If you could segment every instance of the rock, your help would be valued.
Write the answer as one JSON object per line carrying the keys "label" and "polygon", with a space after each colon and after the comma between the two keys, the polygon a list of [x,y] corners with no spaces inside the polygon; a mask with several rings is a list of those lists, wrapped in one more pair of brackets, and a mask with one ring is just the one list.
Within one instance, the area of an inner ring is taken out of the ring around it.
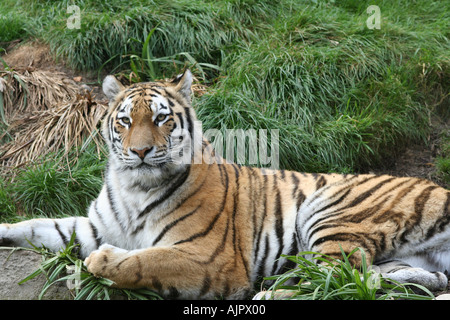
{"label": "rock", "polygon": [[434,299],[437,300],[450,300],[450,294],[443,294],[438,296]]}
{"label": "rock", "polygon": [[[17,250],[13,251],[12,248],[0,248],[0,300],[37,300],[45,282],[45,276],[42,274],[20,285],[18,283],[39,268],[42,258],[40,254],[27,250]],[[71,299],[71,294],[67,287],[66,282],[62,281],[55,284],[47,291],[43,298],[53,300]]]}

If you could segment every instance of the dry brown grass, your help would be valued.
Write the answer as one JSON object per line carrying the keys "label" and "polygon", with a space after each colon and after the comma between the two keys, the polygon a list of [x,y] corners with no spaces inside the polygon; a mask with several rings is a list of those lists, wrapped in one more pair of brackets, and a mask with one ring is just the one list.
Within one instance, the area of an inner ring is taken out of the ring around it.
{"label": "dry brown grass", "polygon": [[29,69],[21,69],[23,70],[5,71],[0,71],[0,92],[2,92],[4,100],[3,108],[7,119],[14,119],[28,112],[39,110],[46,110],[52,108],[54,105],[63,101],[69,101],[79,92],[79,88],[74,82],[66,77],[64,73]]}
{"label": "dry brown grass", "polygon": [[89,91],[82,91],[74,81],[67,79],[63,73],[26,69],[18,71],[0,71],[0,93],[3,98],[0,108],[3,109],[5,121],[9,124],[7,131],[0,135],[0,137],[9,136],[12,140],[0,146],[0,161],[4,169],[21,166],[51,152],[55,152],[63,148],[66,153],[73,148],[79,147],[85,139],[91,137],[100,149],[101,139],[97,131],[97,125],[107,109],[105,104],[96,100]]}

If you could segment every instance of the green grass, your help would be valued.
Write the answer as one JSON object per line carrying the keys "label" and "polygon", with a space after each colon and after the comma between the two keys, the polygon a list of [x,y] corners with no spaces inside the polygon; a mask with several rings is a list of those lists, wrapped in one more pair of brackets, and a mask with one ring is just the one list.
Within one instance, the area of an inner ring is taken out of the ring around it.
{"label": "green grass", "polygon": [[[56,54],[66,59],[70,66],[83,70],[96,70],[112,57],[118,57],[112,62],[116,64],[122,62],[121,56],[139,50],[139,43],[132,39],[144,40],[152,28],[158,27],[149,45],[154,57],[172,56],[180,52],[188,52],[194,54],[203,62],[216,61],[221,57],[221,50],[238,39],[251,37],[254,32],[243,24],[262,20],[276,7],[268,1],[223,1],[218,3],[211,1],[196,2],[179,0],[175,1],[161,0],[149,1],[135,0],[131,2],[111,1],[107,2],[88,0],[76,2],[80,9],[81,29],[68,29],[65,24],[70,15],[66,13],[66,8],[75,2],[68,0],[52,2],[46,1],[38,2],[6,0],[0,7],[6,16],[10,11],[15,12],[26,10],[29,14],[24,23],[24,28],[29,36],[40,38],[50,44]],[[0,33],[0,38],[7,36]]]}
{"label": "green grass", "polygon": [[12,14],[8,15],[0,15],[0,46],[2,42],[6,42],[16,40],[21,38],[26,35],[26,30],[24,30],[22,21],[19,14]]}
{"label": "green grass", "polygon": [[[422,286],[415,284],[399,284],[375,272],[376,269],[369,266],[365,263],[365,252],[361,249],[357,248],[347,255],[342,251],[343,256],[342,259],[334,259],[325,255],[313,252],[302,252],[295,256],[286,256],[287,259],[296,263],[297,267],[283,274],[266,278],[266,280],[275,281],[269,289],[272,293],[268,298],[273,298],[277,290],[283,290],[290,293],[289,299],[298,300],[386,300],[397,299],[420,300],[429,300],[434,298],[433,294],[428,290]],[[356,253],[360,253],[363,258],[363,263],[360,269],[356,269],[349,261],[349,257]],[[289,285],[285,283],[289,280],[295,280],[295,285]],[[311,259],[304,258],[307,256],[314,257]],[[417,293],[420,289],[421,294]]]}
{"label": "green grass", "polygon": [[14,200],[11,196],[11,192],[9,188],[7,187],[7,183],[0,176],[0,222],[4,222],[8,221],[13,218],[17,215],[17,211],[16,204]]}
{"label": "green grass", "polygon": [[440,145],[441,149],[440,155],[436,159],[436,166],[437,170],[436,173],[437,177],[443,181],[443,183],[450,187],[450,128],[441,133],[441,141]]}
{"label": "green grass", "polygon": [[[97,197],[103,183],[102,174],[106,159],[99,157],[95,150],[93,143],[76,158],[73,151],[67,158],[60,156],[64,153],[50,155],[33,165],[22,169],[17,169],[16,175],[11,178],[3,178],[0,185],[0,222],[20,221],[26,218],[43,217],[57,217],[86,215],[90,202]],[[74,159],[68,163],[69,158]]]}
{"label": "green grass", "polygon": [[[381,30],[370,30],[365,27],[366,11],[346,10],[336,4],[321,2],[317,5],[298,5],[296,9],[283,11],[274,19],[270,29],[272,33],[259,40],[242,44],[240,49],[226,56],[222,65],[225,77],[197,102],[197,111],[206,128],[276,128],[280,130],[281,167],[305,171],[360,171],[381,162],[384,156],[397,146],[412,140],[423,140],[427,135],[429,113],[434,110],[428,106],[435,100],[436,89],[448,75],[449,60],[445,53],[449,46],[444,23],[436,24],[436,30],[425,27],[423,32],[412,32],[413,24],[390,20],[402,12],[403,7],[379,3],[390,8],[383,11],[384,24]],[[407,14],[416,21],[421,18],[411,10]],[[440,16],[438,5],[428,9]]]}
{"label": "green grass", "polygon": [[440,157],[436,159],[437,163],[438,170],[443,177],[444,180],[446,184],[450,184],[450,159],[449,157],[443,158],[445,157]]}

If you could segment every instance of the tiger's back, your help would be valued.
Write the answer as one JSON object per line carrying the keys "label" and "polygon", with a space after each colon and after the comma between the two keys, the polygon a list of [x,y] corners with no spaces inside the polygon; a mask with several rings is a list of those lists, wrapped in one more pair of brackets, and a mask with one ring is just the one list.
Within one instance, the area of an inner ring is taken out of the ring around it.
{"label": "tiger's back", "polygon": [[[14,224],[0,224],[0,245],[28,246],[27,239],[37,245],[43,244],[50,249],[58,250],[66,244],[74,232],[89,271],[96,275],[111,279],[120,287],[133,288],[146,287],[172,298],[243,298],[251,292],[254,282],[263,277],[280,273],[294,266],[285,259],[279,259],[281,255],[295,255],[303,251],[315,251],[340,259],[342,249],[347,253],[358,247],[364,249],[369,263],[376,263],[395,280],[422,284],[434,290],[447,285],[447,279],[442,272],[450,268],[449,240],[450,192],[424,179],[369,175],[309,174],[282,170],[276,171],[241,166],[224,161],[211,150],[211,145],[201,136],[190,100],[191,73],[187,71],[172,82],[141,83],[125,88],[115,78],[106,77],[103,88],[110,101],[110,106],[102,126],[102,132],[109,149],[109,158],[102,190],[89,209],[89,218],[37,219]],[[354,265],[361,264],[361,256],[351,255]],[[197,156],[196,147],[200,148],[200,162]]]}

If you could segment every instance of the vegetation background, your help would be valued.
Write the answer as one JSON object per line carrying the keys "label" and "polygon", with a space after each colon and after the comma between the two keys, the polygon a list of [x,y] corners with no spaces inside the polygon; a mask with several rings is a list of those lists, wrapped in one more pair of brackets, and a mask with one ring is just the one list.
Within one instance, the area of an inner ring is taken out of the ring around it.
{"label": "vegetation background", "polygon": [[[280,168],[312,172],[352,172],[387,171],[397,156],[402,155],[408,145],[434,146],[435,162],[425,164],[433,168],[432,179],[448,188],[450,184],[450,155],[449,106],[450,60],[449,54],[450,8],[448,1],[408,0],[323,0],[128,0],[1,0],[0,5],[0,49],[6,54],[13,45],[36,42],[48,45],[53,59],[73,74],[82,74],[92,88],[98,87],[104,74],[118,74],[125,83],[168,78],[188,67],[195,73],[197,89],[193,104],[204,129],[278,129],[280,134]],[[106,154],[102,144],[88,134],[68,151],[63,144],[38,158],[12,165],[6,155],[15,138],[14,119],[8,118],[7,94],[0,82],[0,146],[9,146],[0,150],[0,222],[18,221],[34,217],[60,217],[72,215],[85,215],[87,206],[100,190]],[[33,69],[19,70],[3,60],[3,79],[17,80],[16,92],[26,92],[22,100],[25,110],[32,107],[31,89],[17,79]],[[365,21],[373,14],[366,11],[371,4],[379,6],[381,13],[380,29],[370,29]],[[74,15],[66,9],[73,4],[80,8],[80,28],[68,29],[67,21]],[[62,121],[68,126],[76,127],[80,123]],[[79,104],[83,108],[90,108],[93,104]],[[39,148],[48,150],[48,144]]]}

